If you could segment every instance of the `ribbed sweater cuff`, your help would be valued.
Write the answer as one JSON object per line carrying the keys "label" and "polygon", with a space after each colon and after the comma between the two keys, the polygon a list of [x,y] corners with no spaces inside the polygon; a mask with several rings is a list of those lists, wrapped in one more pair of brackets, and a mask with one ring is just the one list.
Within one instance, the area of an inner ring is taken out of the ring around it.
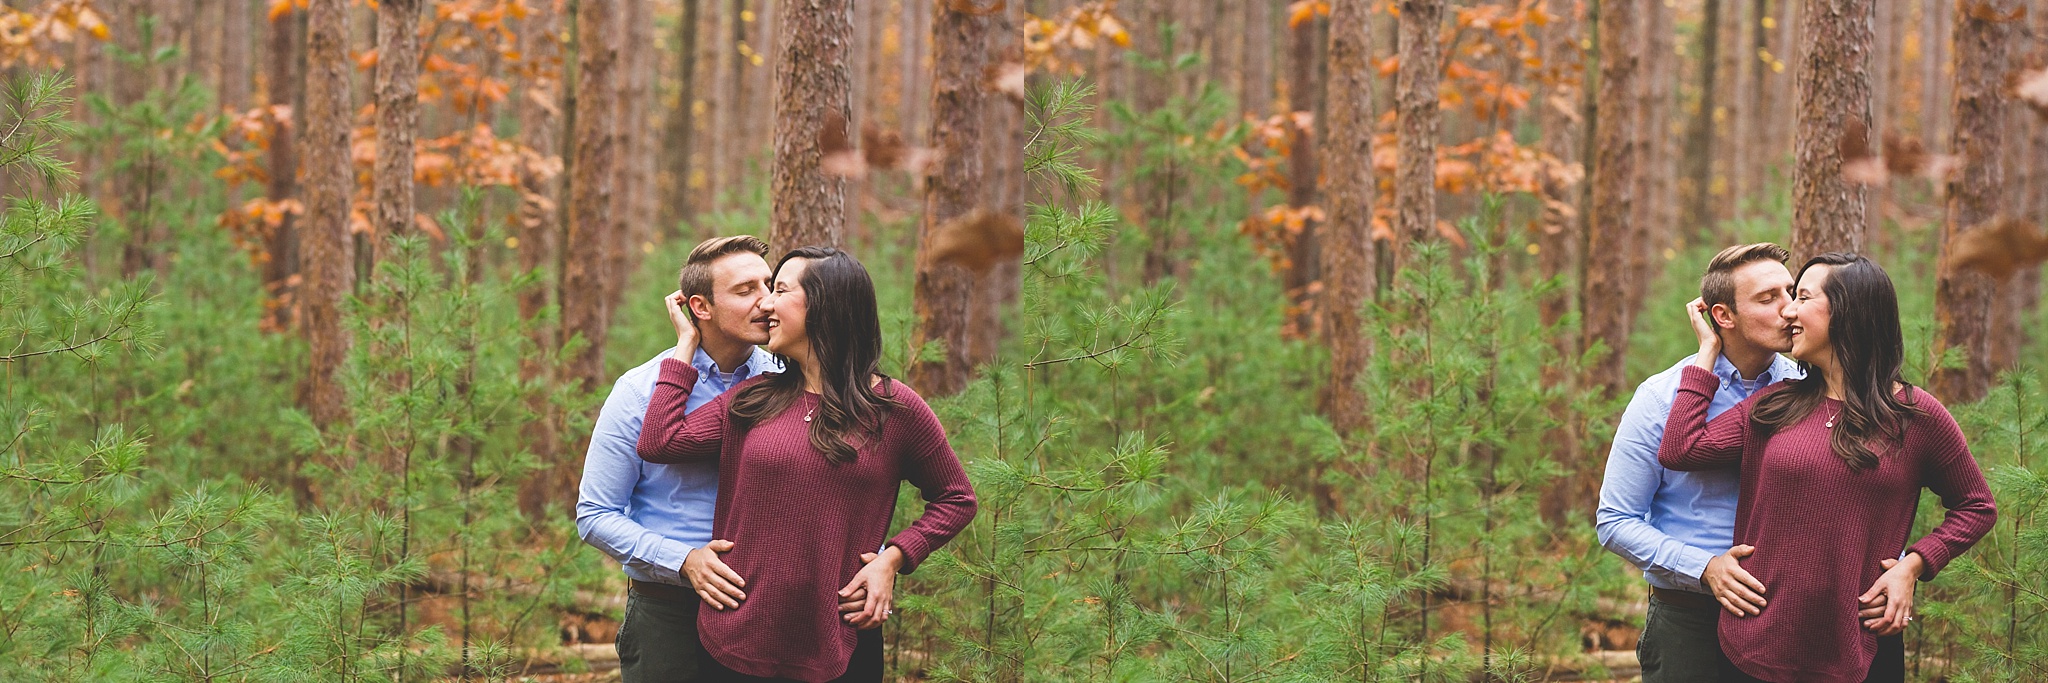
{"label": "ribbed sweater cuff", "polygon": [[903,565],[899,570],[899,574],[907,575],[912,573],[932,551],[930,544],[922,535],[905,532],[899,534],[888,542],[889,545],[894,545],[900,548],[905,558]]}

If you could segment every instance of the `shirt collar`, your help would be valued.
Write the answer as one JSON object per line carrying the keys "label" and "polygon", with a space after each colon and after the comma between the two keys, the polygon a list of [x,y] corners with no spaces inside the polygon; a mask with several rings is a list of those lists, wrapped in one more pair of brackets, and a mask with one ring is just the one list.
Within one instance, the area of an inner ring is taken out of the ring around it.
{"label": "shirt collar", "polygon": [[[1773,353],[1771,363],[1752,381],[1759,385],[1768,384],[1775,381],[1804,376],[1797,363],[1781,354]],[[1725,382],[1743,381],[1748,382],[1753,380],[1743,380],[1737,369],[1724,354],[1716,357],[1713,373]]]}
{"label": "shirt collar", "polygon": [[730,373],[720,372],[715,361],[700,346],[695,352],[691,364],[700,374],[707,375],[747,377],[754,373],[754,369],[759,363],[762,351],[758,347],[754,348],[748,359]]}

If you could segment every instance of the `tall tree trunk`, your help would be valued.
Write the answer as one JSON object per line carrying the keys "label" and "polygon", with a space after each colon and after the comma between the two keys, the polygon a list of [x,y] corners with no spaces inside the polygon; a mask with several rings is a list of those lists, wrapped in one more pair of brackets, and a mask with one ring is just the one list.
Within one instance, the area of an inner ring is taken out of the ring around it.
{"label": "tall tree trunk", "polygon": [[1412,261],[1415,246],[1437,234],[1437,220],[1435,182],[1437,145],[1440,124],[1439,95],[1441,52],[1439,37],[1444,9],[1443,0],[1400,0],[1399,59],[1396,89],[1398,128],[1398,156],[1394,203],[1397,214],[1395,252],[1399,268],[1405,269]]}
{"label": "tall tree trunk", "polygon": [[[1023,168],[1023,151],[1030,138],[1021,107],[1005,97],[984,97],[983,129],[986,136],[981,148],[987,190],[985,194],[990,209],[1007,214],[1021,222],[1025,220],[1026,184]],[[1021,294],[1021,263],[1017,260],[1005,260],[980,277],[970,302],[969,361],[978,364],[993,360],[1006,333],[1002,314]],[[1020,50],[1022,9],[1013,5],[990,18],[993,37],[987,50],[991,54],[1006,54]]]}
{"label": "tall tree trunk", "polygon": [[[1936,311],[1940,329],[1936,353],[1958,350],[1964,356],[1961,366],[1936,368],[1928,385],[1944,401],[1960,403],[1982,398],[1994,377],[1990,347],[1991,308],[1998,299],[1996,284],[1985,274],[1948,266],[1954,241],[1965,232],[1978,229],[2004,209],[2005,171],[2001,153],[2005,144],[2005,113],[2010,110],[2001,92],[2009,63],[2013,28],[2010,23],[1977,16],[1978,12],[1959,12],[1954,18],[1953,42],[1955,69],[1952,149],[1960,158],[1962,169],[1949,187],[1946,219],[1942,228],[1941,268],[1936,281]],[[1989,15],[2009,16],[2017,5],[2017,0],[1986,0],[1981,3]]]}
{"label": "tall tree trunk", "polygon": [[1686,137],[1685,157],[1686,171],[1682,190],[1686,203],[1680,229],[1687,235],[1699,236],[1712,234],[1714,218],[1712,209],[1713,159],[1716,114],[1718,106],[1722,0],[1705,0],[1700,37],[1700,79],[1698,107],[1692,118]]}
{"label": "tall tree trunk", "polygon": [[1630,256],[1640,251],[1628,224],[1634,216],[1642,140],[1635,126],[1640,62],[1642,25],[1637,2],[1603,0],[1599,5],[1598,34],[1600,69],[1599,100],[1602,104],[1594,134],[1595,163],[1590,175],[1592,193],[1584,272],[1582,301],[1590,302],[1582,311],[1582,350],[1604,342],[1610,353],[1587,368],[1587,386],[1599,388],[1604,395],[1612,396],[1623,390],[1626,380],[1624,366],[1634,311],[1623,305],[1590,305],[1594,300],[1642,283],[1631,284]]}
{"label": "tall tree trunk", "polygon": [[1738,188],[1736,195],[1739,201],[1756,202],[1764,192],[1766,166],[1770,153],[1764,137],[1770,116],[1767,98],[1770,62],[1767,58],[1770,32],[1763,22],[1770,15],[1767,0],[1753,0],[1746,24],[1750,42],[1746,63],[1748,67],[1742,106],[1747,125],[1739,136],[1744,152],[1734,178]]}
{"label": "tall tree trunk", "polygon": [[375,227],[381,237],[409,234],[413,227],[415,198],[413,176],[415,149],[414,141],[419,119],[418,90],[420,51],[418,25],[421,3],[417,0],[381,0],[377,10],[377,61],[375,80],[377,148],[374,179]]}
{"label": "tall tree trunk", "polygon": [[304,246],[305,252],[303,297],[309,365],[300,400],[317,425],[334,425],[346,418],[345,395],[336,375],[351,345],[351,337],[341,318],[341,304],[354,288],[354,245],[349,228],[349,213],[354,184],[349,158],[352,107],[349,79],[347,0],[312,0],[308,5],[306,49],[304,171],[306,186]]}
{"label": "tall tree trunk", "polygon": [[[1642,39],[1637,83],[1641,100],[1636,111],[1636,134],[1639,144],[1636,203],[1633,207],[1637,218],[1630,223],[1634,248],[1629,254],[1632,283],[1652,283],[1664,261],[1659,253],[1672,243],[1676,218],[1676,173],[1678,162],[1671,126],[1675,104],[1675,84],[1678,79],[1675,55],[1674,8],[1662,2],[1647,2],[1642,4]],[[1619,289],[1620,297],[1631,319],[1642,311],[1649,289],[1646,285]]]}
{"label": "tall tree trunk", "polygon": [[[779,9],[781,54],[776,67],[776,102],[772,188],[771,246],[777,255],[799,246],[843,246],[845,223],[845,180],[825,173],[820,167],[820,134],[828,116],[836,114],[843,125],[851,120],[851,70],[848,57],[853,36],[851,0],[796,0]],[[978,99],[970,114],[979,117]]]}
{"label": "tall tree trunk", "polygon": [[1263,118],[1271,113],[1272,86],[1273,78],[1271,62],[1272,54],[1272,36],[1274,23],[1271,11],[1274,0],[1245,0],[1243,4],[1245,19],[1242,56],[1240,62],[1242,66],[1239,76],[1240,108],[1244,114]]}
{"label": "tall tree trunk", "polygon": [[682,0],[682,16],[676,27],[676,76],[678,80],[678,107],[667,112],[663,147],[665,173],[663,177],[661,222],[665,233],[675,236],[684,224],[694,220],[694,204],[689,181],[692,170],[693,139],[696,122],[696,71],[701,0]]}
{"label": "tall tree trunk", "polygon": [[[513,99],[522,142],[542,156],[559,156],[560,110],[562,98],[560,60],[561,6],[554,1],[534,3],[531,14],[519,24],[519,43],[527,63],[522,95]],[[537,172],[531,165],[523,165],[519,177],[520,202],[514,234],[521,272],[537,274],[540,282],[553,283],[557,274],[553,268],[560,248],[557,230],[560,179]],[[539,418],[527,424],[526,444],[542,463],[559,462],[559,412],[543,394],[536,393],[527,405]],[[529,326],[529,337],[535,350],[555,350],[559,344],[555,326],[540,319],[552,299],[550,287],[537,285],[520,289],[517,302],[520,316]],[[521,358],[521,379],[529,381],[552,379],[552,368],[542,353],[527,353]],[[536,518],[543,512],[541,504],[525,506]]]}
{"label": "tall tree trunk", "polygon": [[983,83],[990,18],[948,4],[933,6],[933,91],[931,140],[941,159],[926,183],[926,206],[921,228],[913,299],[918,321],[913,347],[936,343],[945,346],[941,359],[912,364],[908,379],[922,393],[941,396],[953,394],[965,386],[971,372],[969,312],[974,276],[959,265],[932,262],[928,252],[938,227],[976,211],[985,175],[979,148],[983,144],[982,117],[986,96]]}
{"label": "tall tree trunk", "polygon": [[[1544,95],[1547,104],[1535,106],[1542,150],[1564,164],[1579,164],[1584,135],[1583,122],[1574,112],[1585,85],[1585,54],[1580,41],[1581,17],[1573,0],[1547,0],[1548,10],[1555,18],[1542,28],[1540,48],[1548,87]],[[1534,244],[1538,251],[1539,276],[1545,280],[1576,274],[1582,188],[1560,181],[1555,174],[1545,174],[1540,189],[1545,205]],[[1545,327],[1556,325],[1570,313],[1573,301],[1568,289],[1560,289],[1538,301],[1540,320]],[[1559,334],[1550,336],[1559,359],[1577,358],[1578,341],[1573,335]]]}
{"label": "tall tree trunk", "polygon": [[1324,284],[1317,307],[1323,321],[1320,326],[1331,355],[1328,380],[1321,408],[1339,434],[1348,435],[1366,427],[1366,399],[1356,385],[1371,356],[1371,338],[1363,332],[1360,309],[1373,290],[1375,269],[1372,236],[1372,198],[1376,183],[1371,161],[1371,139],[1374,132],[1372,86],[1376,73],[1370,61],[1370,10],[1367,0],[1334,0],[1329,19],[1329,76],[1324,88],[1328,119],[1321,122],[1328,211],[1320,257]]}
{"label": "tall tree trunk", "polygon": [[250,2],[243,0],[224,0],[220,33],[220,55],[218,63],[219,101],[221,106],[238,111],[246,109],[249,105],[250,67],[249,60]]}
{"label": "tall tree trunk", "polygon": [[618,56],[613,68],[617,100],[612,110],[614,139],[612,226],[607,243],[606,269],[599,276],[605,321],[613,320],[628,281],[637,270],[649,248],[649,238],[654,220],[653,177],[658,142],[649,120],[652,103],[652,84],[656,52],[651,0],[618,0],[621,14],[618,37],[611,44]]}
{"label": "tall tree trunk", "polygon": [[[303,88],[304,53],[300,47],[304,16],[295,12],[269,22],[266,46],[266,100],[270,106],[287,106],[294,114],[289,121],[277,121],[268,151],[266,198],[274,203],[294,198],[297,192],[299,166],[297,156],[298,129],[304,125]],[[301,303],[298,296],[300,265],[299,217],[287,211],[267,238],[264,274],[265,287],[271,298],[267,305],[272,329],[285,329],[297,325]]]}
{"label": "tall tree trunk", "polygon": [[579,333],[587,344],[566,360],[567,378],[585,390],[595,390],[605,379],[603,359],[609,324],[602,281],[610,244],[616,240],[622,220],[617,193],[618,134],[616,130],[618,101],[620,20],[624,9],[617,0],[579,0],[575,40],[578,60],[575,100],[573,142],[574,158],[570,169],[567,235],[563,242],[564,259],[558,296],[564,341]]}
{"label": "tall tree trunk", "polygon": [[1874,6],[1871,0],[1819,0],[1810,4],[1802,16],[1805,52],[1801,62],[1798,85],[1799,112],[1795,145],[1793,245],[1794,263],[1816,254],[1831,251],[1862,252],[1865,240],[1865,187],[1846,181],[1842,175],[1841,141],[1848,120],[1859,120],[1867,125],[1873,122],[1869,65],[1873,39]]}
{"label": "tall tree trunk", "polygon": [[1920,132],[1928,147],[1940,151],[1948,151],[1943,146],[1948,140],[1948,114],[1951,107],[1947,79],[1942,72],[1942,66],[1948,63],[1950,29],[1955,15],[1956,3],[1952,0],[1926,0],[1921,9],[1921,29],[1920,42],[1922,58]]}
{"label": "tall tree trunk", "polygon": [[[1293,236],[1285,282],[1293,313],[1287,324],[1298,334],[1311,335],[1314,325],[1312,286],[1320,275],[1318,220],[1304,220],[1299,233]],[[1307,114],[1312,122],[1316,104],[1316,49],[1318,19],[1302,22],[1291,29],[1289,81],[1287,85],[1288,107],[1299,117]],[[1317,200],[1318,159],[1312,128],[1297,124],[1292,127],[1288,170],[1289,178],[1288,205],[1296,209],[1313,206]]]}

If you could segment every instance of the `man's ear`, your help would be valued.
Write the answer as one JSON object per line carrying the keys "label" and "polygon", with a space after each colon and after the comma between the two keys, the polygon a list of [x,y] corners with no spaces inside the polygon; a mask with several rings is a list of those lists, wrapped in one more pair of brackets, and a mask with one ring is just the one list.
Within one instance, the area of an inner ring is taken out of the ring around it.
{"label": "man's ear", "polygon": [[1736,323],[1735,314],[1730,306],[1723,304],[1713,304],[1708,310],[1717,327],[1723,329],[1728,329],[1732,330]]}
{"label": "man's ear", "polygon": [[712,314],[712,310],[710,302],[704,297],[700,295],[692,295],[685,300],[687,306],[695,318],[700,321],[708,321]]}

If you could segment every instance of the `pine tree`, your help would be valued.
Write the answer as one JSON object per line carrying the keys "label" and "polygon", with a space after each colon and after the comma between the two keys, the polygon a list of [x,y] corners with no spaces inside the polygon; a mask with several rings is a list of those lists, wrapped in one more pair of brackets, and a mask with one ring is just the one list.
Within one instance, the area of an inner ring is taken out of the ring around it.
{"label": "pine tree", "polygon": [[1865,187],[1846,181],[1842,173],[1842,136],[1849,134],[1845,121],[1855,120],[1867,125],[1873,122],[1871,63],[1873,40],[1874,4],[1866,0],[1833,0],[1808,7],[1803,14],[1805,42],[1798,83],[1798,117],[1793,185],[1794,207],[1792,250],[1795,263],[1819,253],[1833,251],[1862,252],[1865,247]]}
{"label": "pine tree", "polygon": [[349,226],[354,181],[348,161],[352,111],[347,59],[348,19],[344,0],[316,0],[308,4],[305,96],[306,100],[303,171],[306,186],[305,217],[302,239],[305,282],[303,288],[304,332],[309,348],[309,363],[300,401],[319,425],[332,425],[344,420],[343,393],[336,376],[352,342],[342,322],[342,305],[355,287],[355,246]]}

